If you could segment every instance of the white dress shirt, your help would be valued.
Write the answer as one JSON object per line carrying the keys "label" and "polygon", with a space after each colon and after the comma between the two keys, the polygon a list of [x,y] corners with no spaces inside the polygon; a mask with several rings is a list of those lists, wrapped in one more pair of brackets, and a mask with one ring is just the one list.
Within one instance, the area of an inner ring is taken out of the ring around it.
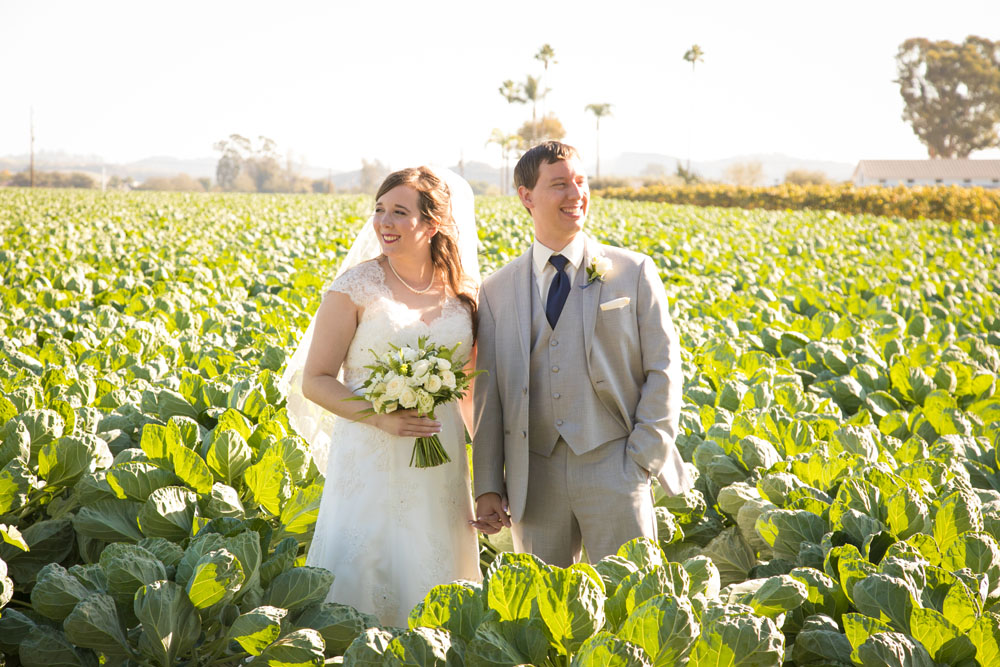
{"label": "white dress shirt", "polygon": [[557,272],[556,268],[548,261],[551,255],[560,254],[567,258],[568,263],[565,269],[571,285],[575,284],[574,280],[583,260],[585,248],[585,237],[583,233],[578,233],[568,245],[559,251],[552,250],[535,239],[532,246],[533,271],[536,285],[543,304],[547,301],[549,287]]}

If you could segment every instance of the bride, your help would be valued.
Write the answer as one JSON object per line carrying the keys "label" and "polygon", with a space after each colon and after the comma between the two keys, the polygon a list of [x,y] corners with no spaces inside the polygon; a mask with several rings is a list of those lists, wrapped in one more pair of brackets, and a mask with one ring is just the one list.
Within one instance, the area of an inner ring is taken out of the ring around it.
{"label": "bride", "polygon": [[[436,421],[407,410],[367,417],[361,413],[372,405],[366,401],[344,401],[359,392],[370,371],[364,367],[393,346],[415,345],[423,335],[434,344],[459,347],[456,357],[473,361],[476,283],[478,279],[477,243],[471,190],[465,181],[450,171],[421,167],[401,170],[388,176],[377,192],[374,214],[355,242],[336,279],[326,288],[321,306],[284,375],[290,422],[313,447],[315,459],[327,475],[315,532],[305,563],[330,570],[336,576],[327,600],[347,604],[378,617],[382,625],[406,627],[408,613],[433,586],[459,579],[479,580],[478,540],[475,531],[463,423],[471,423],[471,390],[460,406],[453,402],[435,409]],[[408,466],[415,438],[438,434],[451,462],[429,469]]]}

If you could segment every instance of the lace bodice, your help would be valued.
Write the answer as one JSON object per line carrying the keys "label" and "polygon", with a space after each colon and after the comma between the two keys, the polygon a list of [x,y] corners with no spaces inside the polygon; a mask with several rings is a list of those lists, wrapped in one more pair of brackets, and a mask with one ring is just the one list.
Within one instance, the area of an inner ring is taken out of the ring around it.
{"label": "lace bodice", "polygon": [[471,352],[472,340],[472,328],[471,315],[463,302],[453,295],[446,298],[438,315],[428,323],[423,321],[420,313],[395,300],[385,281],[385,274],[378,260],[369,260],[349,269],[330,284],[325,290],[345,293],[363,312],[343,365],[343,382],[353,390],[358,390],[371,371],[364,367],[374,361],[374,355],[381,355],[390,350],[390,343],[397,346],[406,345],[416,346],[421,336],[427,336],[431,343],[448,347],[460,344],[457,355],[461,359],[468,359]]}

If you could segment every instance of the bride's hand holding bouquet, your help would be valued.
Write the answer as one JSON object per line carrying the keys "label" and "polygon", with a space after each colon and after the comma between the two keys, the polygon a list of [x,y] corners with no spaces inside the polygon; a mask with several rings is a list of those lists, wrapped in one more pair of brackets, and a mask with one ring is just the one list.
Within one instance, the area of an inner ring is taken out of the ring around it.
{"label": "bride's hand holding bouquet", "polygon": [[[409,411],[410,416],[434,419],[435,409],[439,406],[463,397],[476,373],[466,373],[464,364],[453,358],[458,346],[448,348],[428,343],[427,337],[421,337],[416,348],[408,346],[396,347],[376,358],[376,362],[365,367],[372,371],[363,386],[363,394],[356,399],[371,401],[372,408],[363,412],[372,415],[401,415],[402,411]],[[436,434],[417,436],[409,466],[421,468],[436,466],[451,461]],[[417,418],[411,428],[416,431],[435,428],[438,424]],[[402,435],[402,429],[387,428],[381,423],[383,429]]]}

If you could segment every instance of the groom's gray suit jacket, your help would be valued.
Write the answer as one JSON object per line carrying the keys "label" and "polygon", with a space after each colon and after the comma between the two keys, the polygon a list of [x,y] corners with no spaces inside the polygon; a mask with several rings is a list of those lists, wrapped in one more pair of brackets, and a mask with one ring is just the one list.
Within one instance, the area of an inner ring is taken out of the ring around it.
{"label": "groom's gray suit jacket", "polygon": [[[667,297],[655,266],[649,256],[597,243],[588,237],[582,264],[577,271],[571,295],[557,325],[558,347],[537,345],[532,354],[533,293],[535,289],[531,249],[484,280],[479,296],[477,369],[487,371],[475,379],[475,428],[473,451],[475,496],[493,492],[507,497],[514,522],[523,517],[527,492],[529,449],[547,456],[560,435],[576,454],[582,454],[610,440],[627,436],[626,450],[635,462],[655,476],[669,493],[680,493],[691,483],[675,445],[682,395],[680,344],[669,314]],[[587,267],[593,257],[604,255],[613,265],[604,280],[587,285]],[[577,315],[583,334],[563,330]],[[534,396],[543,387],[554,394]],[[538,377],[540,370],[549,374],[544,380]]]}

